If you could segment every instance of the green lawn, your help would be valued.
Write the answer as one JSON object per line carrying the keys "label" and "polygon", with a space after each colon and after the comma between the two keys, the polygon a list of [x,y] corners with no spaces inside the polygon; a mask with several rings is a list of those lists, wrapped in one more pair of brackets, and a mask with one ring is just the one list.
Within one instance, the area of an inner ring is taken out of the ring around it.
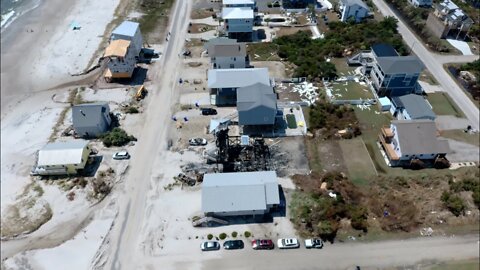
{"label": "green lawn", "polygon": [[448,95],[447,93],[430,93],[427,97],[428,100],[432,106],[435,113],[435,114],[440,115],[453,115],[457,117],[464,117],[463,113],[462,112],[451,99]]}
{"label": "green lawn", "polygon": [[471,134],[467,133],[462,130],[443,130],[445,131],[441,131],[440,135],[443,137],[448,138],[467,143],[478,146],[480,146],[480,135],[479,133]]}
{"label": "green lawn", "polygon": [[362,85],[353,81],[347,82],[340,82],[332,83],[332,94],[335,95],[336,99],[340,100],[363,99],[373,99],[374,97],[373,95],[366,85]]}
{"label": "green lawn", "polygon": [[278,45],[275,44],[270,42],[265,42],[261,43],[252,43],[247,45],[247,52],[250,57],[251,61],[276,61],[280,60],[280,59],[277,54],[278,49]]}
{"label": "green lawn", "polygon": [[450,262],[442,263],[431,267],[426,269],[435,270],[476,270],[480,269],[480,264],[477,258],[472,260],[451,261]]}
{"label": "green lawn", "polygon": [[371,159],[362,139],[363,138],[357,137],[357,138],[346,140],[341,140],[339,143],[343,156],[350,178],[355,185],[361,186],[365,186],[369,184],[371,178],[377,176],[376,171]]}
{"label": "green lawn", "polygon": [[337,72],[338,75],[340,76],[353,75],[354,70],[358,67],[350,66],[349,67],[346,61],[346,58],[331,58],[331,62],[335,65]]}

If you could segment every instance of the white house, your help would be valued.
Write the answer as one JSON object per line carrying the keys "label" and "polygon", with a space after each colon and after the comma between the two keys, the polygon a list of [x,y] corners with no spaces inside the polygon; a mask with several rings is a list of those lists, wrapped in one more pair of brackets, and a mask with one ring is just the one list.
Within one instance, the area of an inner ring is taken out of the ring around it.
{"label": "white house", "polygon": [[370,12],[369,8],[363,1],[359,0],[341,0],[340,3],[340,7],[339,7],[341,15],[341,22],[345,22],[352,18],[354,19],[354,21],[358,23],[368,16],[369,12]]}
{"label": "white house", "polygon": [[234,40],[226,38],[215,38],[210,40],[209,40],[205,47],[206,47],[209,58],[210,57],[213,70],[214,69],[244,68],[250,67],[250,63],[249,58],[246,52],[246,47],[245,43],[238,43]]}
{"label": "white house", "polygon": [[223,7],[225,8],[244,7],[248,7],[254,9],[256,6],[256,4],[254,0],[223,0]]}
{"label": "white house", "polygon": [[135,56],[138,56],[143,46],[143,39],[142,35],[140,31],[140,27],[139,23],[135,22],[127,21],[123,21],[118,27],[113,30],[110,40],[127,40],[131,42],[131,48],[133,51]]}
{"label": "white house", "polygon": [[127,40],[118,39],[111,42],[105,51],[104,57],[108,59],[106,72],[104,76],[107,81],[117,78],[131,78],[134,70],[136,66],[136,58],[135,51],[131,46],[131,42]]}
{"label": "white house", "polygon": [[253,215],[263,215],[271,212],[274,208],[280,204],[279,187],[275,171],[259,171],[257,172],[247,172],[225,173],[205,174],[202,185],[202,212],[209,216],[230,216]]}
{"label": "white house", "polygon": [[417,7],[431,7],[433,3],[433,1],[431,0],[409,0],[408,2],[414,6]]}
{"label": "white house", "polygon": [[446,154],[451,152],[447,140],[442,140],[437,138],[437,129],[434,121],[428,120],[394,120],[389,127],[383,127],[379,136],[379,140],[388,159],[391,166],[408,166],[413,159],[418,159],[426,162],[435,163],[438,158],[445,158]]}
{"label": "white house", "polygon": [[37,164],[32,173],[42,175],[71,175],[76,174],[85,168],[91,150],[88,145],[88,141],[82,140],[75,140],[71,141],[49,143],[38,152],[38,157]]}
{"label": "white house", "polygon": [[254,21],[254,12],[252,8],[248,7],[237,7],[233,8],[222,8],[222,18],[224,21],[224,28],[229,38],[240,39],[251,39],[252,37]]}

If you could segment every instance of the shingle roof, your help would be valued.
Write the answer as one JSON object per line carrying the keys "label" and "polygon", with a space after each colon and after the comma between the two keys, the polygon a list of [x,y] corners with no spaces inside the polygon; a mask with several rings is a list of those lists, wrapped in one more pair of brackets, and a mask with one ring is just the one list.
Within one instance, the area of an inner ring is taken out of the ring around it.
{"label": "shingle roof", "polygon": [[109,111],[109,107],[108,103],[102,102],[96,103],[88,103],[76,105],[72,107],[72,121],[75,128],[82,127],[93,127],[98,126],[98,124],[104,122],[104,118],[102,110],[104,108]]}
{"label": "shingle roof", "polygon": [[251,211],[255,210],[259,211],[266,210],[268,205],[276,205],[280,203],[278,184],[275,171],[263,171],[259,172],[222,173],[212,174],[205,174],[202,185],[202,211],[206,213],[213,212],[224,212]]}
{"label": "shingle roof", "polygon": [[448,153],[450,150],[447,140],[441,140],[437,138],[437,129],[434,121],[428,120],[395,120],[391,122],[396,127],[396,131],[398,135],[399,143],[402,155],[413,155],[434,153]]}
{"label": "shingle roof", "polygon": [[208,49],[207,48],[209,57],[246,57],[246,48],[245,44],[241,43],[236,43],[238,44],[216,44],[210,45]]}
{"label": "shingle roof", "polygon": [[78,164],[82,163],[82,159],[83,149],[88,145],[88,141],[82,140],[74,140],[70,141],[50,143],[46,145],[39,151],[38,155],[38,159],[37,166],[56,165]]}
{"label": "shingle roof", "polygon": [[409,94],[403,96],[395,97],[391,98],[396,108],[401,107],[405,109],[408,113],[412,119],[436,118],[435,114],[422,96],[413,94]]}
{"label": "shingle roof", "polygon": [[376,60],[379,65],[384,73],[389,74],[404,74],[421,73],[424,67],[423,63],[415,56],[396,56],[394,57],[377,57]]}
{"label": "shingle roof", "polygon": [[267,68],[241,68],[237,69],[212,69],[208,70],[208,88],[238,88],[252,85],[258,83],[270,86],[270,80]]}
{"label": "shingle roof", "polygon": [[382,43],[378,44],[375,44],[371,46],[372,50],[378,58],[379,57],[398,56],[398,54],[394,48],[391,45],[387,44]]}
{"label": "shingle roof", "polygon": [[132,37],[136,34],[135,33],[139,27],[139,23],[135,22],[128,21],[124,21],[117,27],[113,30],[112,34],[123,35],[127,36]]}
{"label": "shingle roof", "polygon": [[248,7],[236,7],[234,8],[223,8],[222,11],[222,19],[253,19],[254,17],[254,13],[252,8]]}
{"label": "shingle roof", "polygon": [[237,89],[237,108],[239,115],[239,124],[244,125],[273,125],[275,122],[275,117],[277,110],[276,94],[273,91],[272,87],[258,83],[253,85]]}
{"label": "shingle roof", "polygon": [[368,10],[369,10],[368,4],[367,6],[363,1],[359,0],[341,0],[341,1],[344,5],[349,6],[357,5],[362,7]]}
{"label": "shingle roof", "polygon": [[126,55],[131,42],[127,40],[117,39],[119,40],[113,40],[106,49],[105,52],[104,57],[116,56],[119,57],[125,57]]}

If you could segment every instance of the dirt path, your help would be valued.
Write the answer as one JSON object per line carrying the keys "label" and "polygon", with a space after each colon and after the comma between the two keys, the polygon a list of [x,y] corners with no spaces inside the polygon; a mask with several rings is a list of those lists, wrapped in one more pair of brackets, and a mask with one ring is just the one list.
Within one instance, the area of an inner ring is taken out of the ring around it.
{"label": "dirt path", "polygon": [[180,59],[178,56],[185,40],[191,6],[191,1],[183,0],[178,0],[172,12],[170,27],[171,35],[163,53],[163,57],[152,86],[151,96],[146,113],[146,120],[141,137],[132,156],[130,170],[125,183],[125,193],[119,197],[119,214],[110,235],[110,247],[108,261],[103,269],[134,269],[134,264],[142,259],[143,254],[139,254],[139,238],[140,232],[147,218],[159,218],[157,217],[144,217],[144,210],[146,203],[146,196],[149,186],[153,164],[156,158],[161,158],[166,152],[168,129],[172,107],[178,98],[178,94],[173,91],[179,76]]}

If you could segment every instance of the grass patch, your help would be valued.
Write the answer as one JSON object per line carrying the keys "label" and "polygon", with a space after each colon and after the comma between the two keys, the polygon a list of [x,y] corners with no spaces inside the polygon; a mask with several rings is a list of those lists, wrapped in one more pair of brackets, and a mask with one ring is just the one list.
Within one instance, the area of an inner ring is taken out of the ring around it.
{"label": "grass patch", "polygon": [[251,58],[252,61],[276,61],[280,60],[279,56],[277,55],[278,49],[278,45],[275,44],[270,42],[264,42],[262,43],[256,43],[248,44],[247,47],[247,53]]}
{"label": "grass patch", "polygon": [[308,137],[305,141],[306,148],[309,166],[309,168],[313,171],[322,171],[323,168],[321,160],[319,151],[317,145],[322,142],[320,142],[317,138],[308,139]]}
{"label": "grass patch", "polygon": [[373,95],[366,85],[362,85],[354,81],[350,81],[346,82],[336,82],[331,84],[332,93],[337,100],[342,100],[363,99],[374,99]]}
{"label": "grass patch", "polygon": [[431,267],[426,268],[426,269],[433,270],[477,270],[480,268],[480,264],[477,258],[473,260],[470,260],[454,261],[442,263],[439,264]]}
{"label": "grass patch", "polygon": [[286,117],[288,128],[292,129],[296,129],[297,127],[297,125],[295,115],[291,114],[287,114]]}
{"label": "grass patch", "polygon": [[342,140],[339,142],[350,178],[354,184],[361,186],[368,185],[369,179],[376,176],[375,168],[369,156],[369,153],[365,147],[362,138],[355,138],[348,140]]}
{"label": "grass patch", "polygon": [[215,14],[213,11],[214,10],[206,9],[195,9],[197,10],[193,10],[191,15],[191,19],[202,19],[210,17]]}
{"label": "grass patch", "polygon": [[428,94],[427,98],[430,104],[432,105],[434,113],[438,115],[453,115],[460,118],[464,116],[462,112],[451,99],[448,95],[447,93],[439,92],[437,93],[432,93]]}
{"label": "grass patch", "polygon": [[440,135],[443,137],[471,144],[476,146],[480,146],[480,135],[479,133],[475,133],[473,134],[467,133],[462,130],[445,130],[440,132]]}
{"label": "grass patch", "polygon": [[150,43],[160,42],[160,38],[159,33],[164,31],[159,31],[160,29],[164,30],[163,28],[165,27],[168,21],[169,11],[173,4],[175,0],[140,0],[138,4],[139,4],[139,10],[144,14],[138,21],[140,24],[140,29],[143,35],[149,38]]}

